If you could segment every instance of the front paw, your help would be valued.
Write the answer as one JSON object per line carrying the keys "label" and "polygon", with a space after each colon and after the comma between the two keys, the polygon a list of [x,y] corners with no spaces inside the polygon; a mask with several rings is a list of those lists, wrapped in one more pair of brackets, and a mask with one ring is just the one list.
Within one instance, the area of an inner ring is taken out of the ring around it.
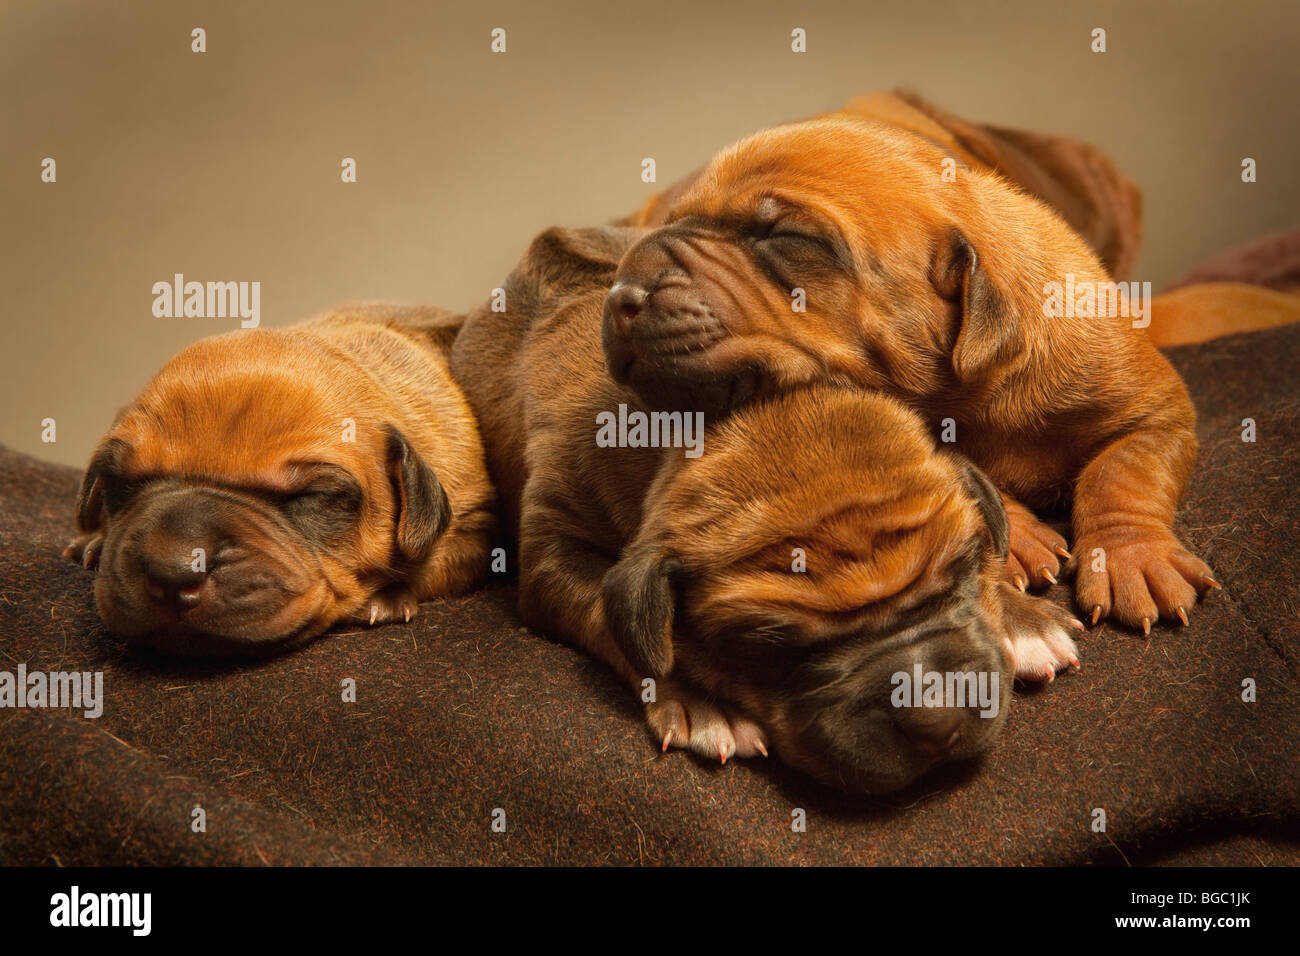
{"label": "front paw", "polygon": [[361,619],[372,626],[398,621],[409,622],[418,611],[419,601],[405,584],[394,584],[375,592],[365,603],[358,614]]}
{"label": "front paw", "polygon": [[61,554],[62,558],[81,565],[85,568],[93,570],[98,567],[104,541],[104,534],[97,532],[79,536],[71,541]]}
{"label": "front paw", "polygon": [[750,757],[760,754],[767,756],[765,736],[760,727],[747,719],[727,712],[719,705],[708,701],[700,694],[677,681],[664,679],[658,682],[655,701],[646,705],[646,719],[654,738],[665,752],[671,747],[686,749],[705,757],[719,760],[723,765],[731,756]]}
{"label": "front paw", "polygon": [[1187,612],[1207,589],[1220,587],[1207,564],[1186,550],[1170,531],[1156,528],[1118,527],[1082,535],[1075,544],[1074,561],[1077,567],[1076,600],[1093,625],[1106,616],[1148,634],[1157,619],[1188,621]]}
{"label": "front paw", "polygon": [[1077,648],[1069,632],[1083,630],[1085,626],[1066,611],[1044,599],[1025,594],[1004,581],[1000,585],[1006,639],[1013,661],[1015,676],[1020,680],[1037,682],[1054,680],[1057,673],[1071,667],[1078,668],[1079,664]]}
{"label": "front paw", "polygon": [[1056,584],[1061,568],[1060,560],[1068,558],[1070,553],[1065,539],[1041,521],[1025,507],[1016,502],[1008,502],[1006,507],[1010,536],[1010,544],[1004,577],[1022,591],[1028,588],[1041,588]]}

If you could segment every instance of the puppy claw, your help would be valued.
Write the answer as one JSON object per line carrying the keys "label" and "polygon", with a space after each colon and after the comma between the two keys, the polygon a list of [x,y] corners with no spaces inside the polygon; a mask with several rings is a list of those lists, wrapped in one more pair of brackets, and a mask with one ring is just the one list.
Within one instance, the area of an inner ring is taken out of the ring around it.
{"label": "puppy claw", "polygon": [[1142,622],[1143,635],[1148,637],[1151,632],[1151,623],[1149,617],[1143,617]]}
{"label": "puppy claw", "polygon": [[1180,606],[1177,609],[1177,614],[1184,626],[1189,626],[1189,620],[1184,607]]}
{"label": "puppy claw", "polygon": [[84,569],[91,570],[97,568],[104,541],[104,536],[97,534],[87,534],[74,539],[62,552],[62,558],[81,565]]}
{"label": "puppy claw", "polygon": [[1209,586],[1214,589],[1222,589],[1222,585],[1216,580],[1208,574],[1203,576],[1203,581]]}
{"label": "puppy claw", "polygon": [[1027,589],[1027,583],[1021,575],[1016,574],[1013,579],[1015,585],[1020,591],[1025,592]]}
{"label": "puppy claw", "polygon": [[1040,568],[1040,572],[1045,579],[1055,586],[1058,583],[1057,579],[1045,565],[1044,567]]}
{"label": "puppy claw", "polygon": [[1091,619],[1091,623],[1094,627],[1098,622],[1101,615],[1102,609],[1100,605],[1095,605],[1092,612]]}
{"label": "puppy claw", "polygon": [[663,753],[672,747],[689,750],[701,757],[718,760],[723,766],[733,757],[753,757],[760,753],[766,754],[765,735],[758,725],[699,694],[694,688],[672,680],[664,680],[658,687],[657,700],[646,705],[646,720]]}
{"label": "puppy claw", "polygon": [[393,584],[374,593],[369,599],[368,612],[363,611],[362,620],[371,625],[402,621],[409,623],[418,612],[419,604],[418,600],[406,584]]}
{"label": "puppy claw", "polygon": [[1077,630],[1082,631],[1086,630],[1084,623],[1076,618],[1071,618],[1069,622],[1071,626]]}
{"label": "puppy claw", "polygon": [[1069,559],[1071,556],[1069,550],[1059,545],[1055,545],[1053,548],[1054,553],[1064,559]]}

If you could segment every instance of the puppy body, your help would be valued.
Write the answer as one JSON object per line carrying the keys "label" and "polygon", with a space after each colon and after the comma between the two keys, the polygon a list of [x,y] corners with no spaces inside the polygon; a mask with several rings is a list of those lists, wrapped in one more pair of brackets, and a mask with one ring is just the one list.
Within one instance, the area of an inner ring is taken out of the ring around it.
{"label": "puppy body", "polygon": [[1074,660],[1068,616],[1001,583],[1000,541],[1005,546],[1006,520],[992,486],[959,457],[937,452],[920,419],[883,395],[820,386],[754,403],[706,430],[703,455],[689,459],[681,448],[600,447],[597,417],[626,405],[632,413],[646,411],[631,391],[612,382],[600,358],[600,311],[618,258],[639,233],[610,229],[549,232],[538,238],[505,286],[508,312],[472,311],[452,351],[452,368],[480,418],[490,465],[519,541],[520,613],[530,625],[569,641],[603,660],[643,695],[648,676],[657,682],[646,716],[656,740],[715,757],[765,753],[769,744],[787,761],[839,786],[868,791],[895,790],[939,760],[972,756],[989,746],[1001,722],[957,709],[894,711],[887,703],[891,675],[920,665],[923,671],[997,674],[1006,693],[1015,674],[1044,680]]}
{"label": "puppy body", "polygon": [[337,311],[283,330],[239,331],[198,341],[174,357],[120,416],[96,452],[83,483],[77,514],[80,534],[66,555],[97,569],[96,600],[106,626],[125,637],[186,654],[266,653],[315,637],[342,618],[357,615],[371,622],[409,618],[421,600],[463,592],[484,577],[494,501],[472,412],[450,377],[445,352],[456,326],[447,312],[396,306],[364,306]]}
{"label": "puppy body", "polygon": [[1178,375],[1129,316],[1087,315],[1072,306],[1049,314],[1052,285],[1106,290],[1110,277],[1087,245],[1043,204],[1024,195],[991,171],[966,170],[953,183],[942,180],[946,150],[922,137],[865,119],[839,118],[780,127],[749,138],[719,155],[666,215],[667,224],[645,237],[623,258],[606,308],[604,342],[610,371],[654,408],[687,405],[716,413],[748,397],[823,381],[883,390],[919,409],[936,428],[955,427],[955,446],[981,466],[1004,493],[1013,531],[1008,575],[1022,585],[1054,582],[1066,544],[1027,510],[1072,502],[1077,599],[1086,612],[1147,628],[1157,617],[1180,618],[1211,582],[1207,566],[1182,549],[1169,528],[1195,456],[1194,409]]}

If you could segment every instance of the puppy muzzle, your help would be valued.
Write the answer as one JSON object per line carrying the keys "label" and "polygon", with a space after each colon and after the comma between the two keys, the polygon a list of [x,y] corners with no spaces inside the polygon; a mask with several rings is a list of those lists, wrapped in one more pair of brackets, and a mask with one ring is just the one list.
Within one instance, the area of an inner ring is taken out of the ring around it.
{"label": "puppy muzzle", "polygon": [[269,507],[224,489],[187,485],[165,485],[156,492],[147,492],[111,523],[101,559],[95,590],[98,609],[107,628],[129,640],[179,654],[261,654],[302,637],[316,623],[329,598],[318,556]]}

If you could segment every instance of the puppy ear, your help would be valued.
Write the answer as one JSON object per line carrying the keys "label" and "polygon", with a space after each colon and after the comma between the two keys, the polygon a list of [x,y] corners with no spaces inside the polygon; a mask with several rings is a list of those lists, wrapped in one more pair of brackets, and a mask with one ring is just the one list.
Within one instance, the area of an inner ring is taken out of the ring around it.
{"label": "puppy ear", "polygon": [[931,281],[941,297],[958,304],[959,324],[952,357],[954,371],[961,382],[973,382],[986,377],[994,370],[1023,354],[1025,350],[1024,337],[1014,307],[992,281],[975,248],[960,231],[954,229],[942,244],[931,266]]}
{"label": "puppy ear", "polygon": [[672,633],[676,600],[672,578],[683,569],[680,560],[655,549],[645,548],[631,551],[605,574],[603,585],[603,604],[606,620],[615,641],[630,663],[645,675],[661,679],[667,676],[673,665]]}
{"label": "puppy ear", "polygon": [[451,507],[444,489],[431,469],[416,453],[398,429],[391,425],[387,427],[387,458],[389,474],[394,486],[396,509],[396,542],[399,552],[406,560],[417,563],[427,559],[451,517]]}
{"label": "puppy ear", "polygon": [[75,509],[76,523],[79,530],[87,533],[99,530],[104,524],[104,486],[106,477],[119,472],[131,448],[129,443],[119,438],[109,438],[102,442],[92,457],[81,484]]}
{"label": "puppy ear", "polygon": [[977,506],[992,536],[993,544],[1001,558],[1005,560],[1009,553],[1010,530],[1009,523],[1001,494],[984,472],[963,457],[961,464],[963,471],[963,485],[974,498]]}
{"label": "puppy ear", "polygon": [[1142,194],[1136,183],[1123,174],[1107,154],[1088,143],[1069,137],[968,122],[929,103],[909,91],[899,90],[895,95],[948,131],[958,146],[984,165],[1052,207],[1091,246],[1112,276],[1120,280],[1127,279],[1136,260],[1142,236]]}

